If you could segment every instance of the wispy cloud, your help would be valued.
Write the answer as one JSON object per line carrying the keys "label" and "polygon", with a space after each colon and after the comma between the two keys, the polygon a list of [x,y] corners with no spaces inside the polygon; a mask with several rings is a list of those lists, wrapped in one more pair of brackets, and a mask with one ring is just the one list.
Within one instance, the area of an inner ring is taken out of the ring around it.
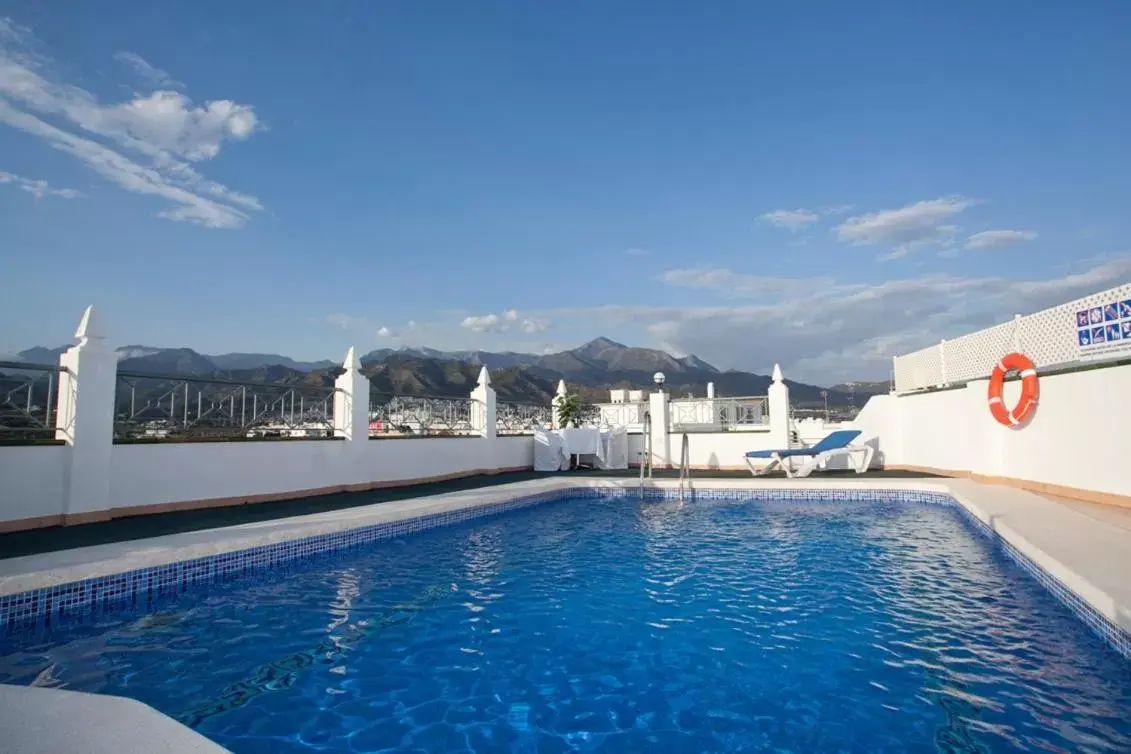
{"label": "wispy cloud", "polygon": [[67,188],[59,189],[50,187],[47,181],[27,178],[10,173],[0,171],[0,184],[8,184],[13,185],[30,194],[38,200],[48,196],[52,196],[67,199],[73,199],[82,195],[79,191]]}
{"label": "wispy cloud", "polygon": [[650,250],[634,247],[632,247],[625,250],[625,254],[632,256],[647,256],[651,254]]}
{"label": "wispy cloud", "polygon": [[521,316],[517,310],[511,309],[498,314],[473,315],[464,317],[460,323],[461,328],[478,333],[502,333],[512,331],[518,331],[528,334],[544,332],[550,325],[549,321],[538,317]]}
{"label": "wispy cloud", "polygon": [[167,72],[151,65],[138,54],[122,50],[114,55],[114,59],[131,68],[135,75],[152,90],[159,89],[179,89],[184,87],[183,82],[178,81]]}
{"label": "wispy cloud", "polygon": [[880,259],[899,259],[919,248],[934,245],[946,245],[952,243],[959,228],[945,221],[975,204],[975,200],[959,196],[952,196],[916,202],[897,209],[889,209],[851,217],[836,227],[837,236],[840,241],[857,245],[894,245],[890,253],[882,255]]}
{"label": "wispy cloud", "polygon": [[[87,90],[54,80],[47,72],[50,61],[32,52],[30,32],[15,25],[9,18],[0,20],[0,122],[47,141],[50,146],[72,155],[111,182],[131,192],[159,196],[172,202],[174,206],[157,214],[163,218],[193,222],[211,228],[237,228],[248,220],[247,210],[263,209],[258,199],[206,178],[192,165],[217,157],[225,142],[244,141],[263,128],[253,107],[226,100],[210,101],[199,107],[179,92],[159,91],[118,104],[102,104]],[[50,124],[44,118],[60,119],[67,127]],[[115,144],[117,149],[104,145],[99,139]],[[71,128],[86,133],[82,137]]]}
{"label": "wispy cloud", "polygon": [[818,213],[805,209],[779,209],[762,214],[761,219],[777,227],[785,228],[795,232],[817,221],[820,217]]}
{"label": "wispy cloud", "polygon": [[1038,234],[1032,231],[1000,229],[979,232],[968,237],[964,247],[969,250],[975,250],[995,248],[1033,240],[1037,238]]}
{"label": "wispy cloud", "polygon": [[739,273],[726,268],[692,268],[668,270],[659,277],[662,281],[672,286],[706,289],[733,296],[759,296],[790,295],[828,285],[831,281],[825,278],[788,278]]}
{"label": "wispy cloud", "polygon": [[[941,275],[892,280],[878,284],[844,283],[825,278],[780,279],[783,291],[797,291],[768,301],[730,305],[692,306],[613,305],[551,309],[537,314],[575,323],[589,322],[594,331],[644,326],[656,341],[724,367],[764,370],[780,361],[789,376],[819,384],[882,377],[890,370],[891,358],[939,340],[1007,320],[1014,312],[1034,312],[1124,282],[1131,273],[1131,252],[1097,262],[1078,272],[1045,279],[1018,280],[995,277],[964,277]],[[765,287],[757,275],[716,270],[714,275],[696,278],[710,283],[713,290],[742,294]],[[692,278],[683,271],[675,271],[664,278],[677,286]]]}

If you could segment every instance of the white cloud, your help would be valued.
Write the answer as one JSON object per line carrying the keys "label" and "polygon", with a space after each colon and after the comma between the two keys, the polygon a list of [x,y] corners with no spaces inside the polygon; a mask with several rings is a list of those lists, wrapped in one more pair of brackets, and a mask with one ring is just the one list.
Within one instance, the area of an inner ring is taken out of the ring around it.
{"label": "white cloud", "polygon": [[143,81],[151,89],[176,89],[183,88],[184,84],[173,77],[167,72],[151,65],[138,54],[122,50],[114,55],[114,59],[131,68],[137,77]]}
{"label": "white cloud", "polygon": [[[697,278],[699,271],[677,271],[663,277],[669,285],[685,285],[687,280],[705,280],[713,292],[750,298],[704,306],[610,304],[592,307],[564,307],[535,311],[518,311],[509,322],[505,312],[466,317],[447,312],[444,320],[417,326],[411,338],[417,343],[447,350],[486,347],[492,350],[542,351],[547,342],[535,334],[552,322],[559,323],[573,342],[556,344],[548,350],[558,351],[599,334],[613,335],[623,342],[659,347],[673,354],[694,354],[724,369],[737,368],[767,373],[779,361],[789,378],[826,386],[853,379],[885,379],[890,373],[892,356],[908,353],[927,345],[1005,321],[1015,313],[1033,312],[1117,285],[1131,278],[1131,251],[1116,256],[1079,262],[1076,270],[1032,280],[934,275],[869,284],[840,282],[829,278],[774,278],[776,288],[765,288],[761,276],[725,270],[707,270],[713,274]],[[379,330],[363,318],[333,314],[325,320],[351,326],[368,335]],[[405,340],[399,332],[392,338]]]}
{"label": "white cloud", "polygon": [[460,322],[461,326],[474,332],[487,332],[499,329],[500,318],[494,313],[478,316],[467,316]]}
{"label": "white cloud", "polygon": [[647,256],[651,254],[649,250],[641,248],[636,247],[632,247],[625,250],[625,254],[631,256]]}
{"label": "white cloud", "polygon": [[0,121],[43,139],[54,148],[74,156],[108,180],[131,192],[159,196],[170,200],[177,205],[174,209],[160,212],[158,216],[175,220],[187,220],[211,228],[239,228],[248,219],[246,214],[232,207],[206,198],[168,182],[158,171],[141,166],[118,153],[90,140],[75,136],[52,126],[31,115],[12,108],[0,97]]}
{"label": "white cloud", "polygon": [[523,333],[532,334],[542,332],[549,328],[549,322],[539,318],[521,316],[517,310],[505,310],[502,315],[491,313],[484,315],[473,315],[464,317],[460,323],[461,328],[478,333],[503,333],[518,329]]}
{"label": "white cloud", "polygon": [[543,332],[549,328],[549,322],[540,319],[532,318],[524,318],[521,323],[521,331],[528,334],[533,334]]}
{"label": "white cloud", "polygon": [[969,250],[975,250],[1001,247],[1036,239],[1038,234],[1032,231],[1012,230],[1003,229],[984,231],[969,236],[964,247]]}
{"label": "white cloud", "polygon": [[381,326],[377,331],[377,335],[380,337],[389,337],[392,335],[392,331],[386,326]]}
{"label": "white cloud", "polygon": [[[1009,319],[1014,312],[1034,312],[1126,281],[1131,273],[1131,253],[1096,263],[1079,273],[1042,280],[1019,281],[993,277],[961,277],[938,275],[866,285],[800,279],[788,287],[805,293],[784,295],[771,302],[701,307],[611,305],[588,308],[559,308],[539,314],[577,322],[588,320],[594,331],[644,326],[663,347],[694,354],[724,368],[751,369],[764,372],[780,361],[788,377],[826,385],[850,379],[881,379],[889,374],[892,356],[910,352],[943,338],[957,336]],[[739,275],[736,289],[746,289]]]}
{"label": "white cloud", "polygon": [[67,188],[61,189],[51,188],[47,181],[43,180],[30,179],[10,173],[0,171],[0,184],[11,184],[32,195],[38,200],[48,196],[52,196],[67,199],[76,198],[82,194],[76,190]]}
{"label": "white cloud", "polygon": [[839,240],[856,245],[895,245],[891,253],[884,255],[881,259],[898,259],[924,246],[951,244],[959,228],[945,221],[975,204],[973,199],[956,196],[921,201],[896,209],[883,210],[849,218],[835,228]]}
{"label": "white cloud", "polygon": [[826,285],[832,281],[822,278],[784,278],[740,273],[724,268],[693,268],[669,270],[659,277],[662,281],[674,286],[706,289],[737,296],[785,294],[794,294]]}
{"label": "white cloud", "polygon": [[[0,121],[45,140],[50,146],[73,155],[107,179],[132,192],[160,196],[175,204],[157,216],[175,220],[184,220],[215,228],[236,228],[249,219],[244,209],[261,210],[259,199],[236,191],[203,176],[190,163],[216,158],[225,142],[245,140],[262,128],[253,107],[222,99],[197,106],[179,92],[159,91],[118,104],[101,104],[92,94],[78,87],[54,81],[47,73],[48,61],[28,51],[33,40],[30,33],[5,20],[0,35]],[[43,119],[53,118],[87,133],[85,137]],[[95,139],[110,141],[126,152],[114,150]]]}
{"label": "white cloud", "polygon": [[786,228],[794,232],[817,221],[820,217],[817,213],[810,210],[802,209],[787,210],[780,209],[763,214],[762,219],[777,227]]}

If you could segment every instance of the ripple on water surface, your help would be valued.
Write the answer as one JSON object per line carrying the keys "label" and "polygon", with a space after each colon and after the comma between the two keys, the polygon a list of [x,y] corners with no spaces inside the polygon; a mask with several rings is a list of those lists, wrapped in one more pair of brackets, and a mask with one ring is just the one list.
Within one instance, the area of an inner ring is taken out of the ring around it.
{"label": "ripple on water surface", "polygon": [[1037,584],[970,530],[951,507],[886,503],[677,503],[586,500],[551,504],[336,555],[250,586],[184,598],[149,616],[113,616],[0,647],[0,681],[118,694],[148,702],[236,752],[501,751],[825,751],[858,752],[1131,751],[1131,665],[1108,648]]}

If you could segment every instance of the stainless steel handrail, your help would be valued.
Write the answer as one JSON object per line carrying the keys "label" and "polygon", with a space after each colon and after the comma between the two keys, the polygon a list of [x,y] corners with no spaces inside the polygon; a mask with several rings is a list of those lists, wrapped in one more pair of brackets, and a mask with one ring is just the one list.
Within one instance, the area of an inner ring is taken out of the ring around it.
{"label": "stainless steel handrail", "polygon": [[688,433],[682,434],[679,486],[679,499],[682,503],[684,499],[685,484],[688,491],[691,489],[691,480],[689,458],[690,458]]}
{"label": "stainless steel handrail", "polygon": [[643,445],[642,456],[640,466],[640,481],[639,486],[641,499],[643,499],[644,492],[645,471],[647,467],[647,476],[650,481],[652,478],[652,425],[650,412],[645,412],[643,419]]}

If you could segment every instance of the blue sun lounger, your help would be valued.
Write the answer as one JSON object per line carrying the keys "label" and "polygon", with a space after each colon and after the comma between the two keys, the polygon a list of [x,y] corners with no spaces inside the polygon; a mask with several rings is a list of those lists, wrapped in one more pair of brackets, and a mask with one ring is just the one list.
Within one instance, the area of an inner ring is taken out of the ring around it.
{"label": "blue sun lounger", "polygon": [[[861,430],[839,430],[831,433],[815,445],[808,448],[773,450],[759,450],[746,453],[746,462],[754,476],[765,475],[780,465],[788,477],[806,477],[815,469],[836,457],[844,456],[853,459],[854,454],[863,454],[862,463],[854,463],[853,466],[858,474],[863,473],[869,468],[874,451],[870,445],[852,446],[851,442],[861,434]],[[803,458],[809,459],[795,472],[786,459]],[[751,462],[755,459],[770,459],[769,463],[759,469]]]}

